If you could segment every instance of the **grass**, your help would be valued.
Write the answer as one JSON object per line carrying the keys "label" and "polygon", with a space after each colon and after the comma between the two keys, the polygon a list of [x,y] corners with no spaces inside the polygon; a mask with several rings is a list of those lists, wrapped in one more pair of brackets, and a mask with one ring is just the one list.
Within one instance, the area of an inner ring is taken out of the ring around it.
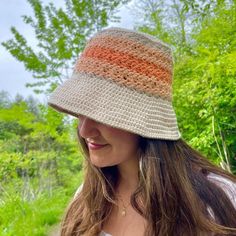
{"label": "grass", "polygon": [[78,177],[76,177],[76,180],[72,180],[70,185],[66,188],[58,187],[53,190],[53,194],[49,197],[47,194],[43,194],[34,200],[26,202],[22,200],[20,196],[13,189],[6,195],[0,199],[0,236],[44,236],[48,234],[53,225],[57,224],[60,220],[63,213],[75,190],[78,186],[78,182],[81,182],[81,174],[78,181]]}

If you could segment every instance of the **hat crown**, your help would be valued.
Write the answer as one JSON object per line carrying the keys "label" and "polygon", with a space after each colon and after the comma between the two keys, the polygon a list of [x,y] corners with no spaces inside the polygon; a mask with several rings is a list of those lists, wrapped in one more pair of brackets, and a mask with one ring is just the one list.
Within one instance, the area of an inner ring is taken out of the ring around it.
{"label": "hat crown", "polygon": [[74,69],[74,73],[84,73],[94,75],[118,84],[151,96],[160,97],[166,100],[171,100],[172,94],[173,57],[170,47],[164,43],[150,35],[125,29],[112,27],[99,32],[92,37],[88,42],[83,52],[77,62]]}

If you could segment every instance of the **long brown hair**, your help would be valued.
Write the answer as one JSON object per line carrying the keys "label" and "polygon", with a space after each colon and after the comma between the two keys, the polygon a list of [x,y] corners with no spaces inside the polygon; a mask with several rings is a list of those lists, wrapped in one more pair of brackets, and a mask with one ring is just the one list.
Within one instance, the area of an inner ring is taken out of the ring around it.
{"label": "long brown hair", "polygon": [[[194,150],[182,140],[172,141],[144,138],[140,136],[140,162],[139,185],[131,197],[131,203],[133,208],[147,220],[148,225],[144,236],[173,235],[183,236],[216,235],[236,235],[236,210],[224,190],[207,177],[209,173],[214,173],[230,180],[236,184],[236,178],[232,175],[217,167],[212,164]],[[115,190],[118,183],[118,171],[116,166],[102,168],[98,168],[92,165],[89,160],[87,147],[83,139],[80,139],[86,158],[85,165],[85,176],[83,186],[80,192],[73,200],[69,206],[62,224],[61,236],[98,236],[102,228],[103,224],[109,216],[116,199],[115,194]]]}

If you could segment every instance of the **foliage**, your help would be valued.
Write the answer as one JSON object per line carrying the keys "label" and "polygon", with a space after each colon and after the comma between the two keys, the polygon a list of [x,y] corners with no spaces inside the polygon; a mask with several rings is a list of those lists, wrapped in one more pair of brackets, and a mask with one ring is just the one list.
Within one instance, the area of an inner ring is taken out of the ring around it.
{"label": "foliage", "polygon": [[70,186],[66,188],[62,187],[53,188],[52,197],[45,193],[43,193],[34,200],[29,201],[23,200],[20,194],[19,189],[14,186],[7,186],[7,189],[0,186],[2,194],[0,204],[0,235],[3,236],[17,235],[20,236],[31,235],[35,235],[41,236],[48,235],[47,232],[50,231],[52,225],[56,224],[60,219],[65,209],[79,184],[82,182],[82,178],[81,174],[77,175],[70,179]]}
{"label": "foliage", "polygon": [[45,235],[45,231],[49,225],[55,224],[59,219],[69,199],[73,194],[81,182],[82,157],[77,147],[75,130],[75,122],[67,118],[44,105],[39,103],[31,97],[25,99],[21,96],[17,95],[13,102],[9,97],[7,93],[2,92],[0,103],[0,150],[1,155],[0,162],[0,229],[1,235]]}
{"label": "foliage", "polygon": [[235,117],[236,104],[235,100],[236,96],[235,90],[236,84],[235,77],[236,53],[235,49],[236,23],[236,10],[235,1],[200,1],[172,0],[169,5],[161,1],[147,0],[149,1],[142,1],[141,13],[145,9],[144,15],[147,22],[139,27],[139,30],[150,33],[173,45],[175,59],[174,104],[176,109],[180,127],[184,138],[190,142],[193,146],[203,152],[216,163],[222,165],[222,167],[236,173],[236,161],[235,157],[236,149],[236,115]]}
{"label": "foliage", "polygon": [[23,19],[25,23],[31,26],[34,31],[37,42],[37,49],[33,49],[29,44],[24,36],[14,27],[10,28],[14,38],[2,43],[2,44],[11,54],[11,55],[24,64],[26,69],[31,72],[36,80],[36,82],[28,85],[35,87],[34,91],[39,93],[44,91],[46,87],[50,91],[55,88],[55,86],[67,78],[68,78],[72,70],[72,67],[78,55],[84,47],[86,39],[93,33],[108,25],[108,21],[116,21],[120,18],[113,16],[116,12],[117,7],[128,2],[130,0],[115,0],[111,1],[97,0],[69,0],[65,1],[65,9],[57,8],[52,2],[44,7],[40,0],[27,0],[33,9],[34,16],[23,15]]}
{"label": "foliage", "polygon": [[[195,41],[192,46],[192,54],[182,57],[176,67],[176,105],[179,112],[179,116],[184,118],[181,123],[182,128],[186,130],[185,137],[194,145],[204,151],[209,156],[215,158],[215,160],[226,168],[231,167],[232,171],[236,171],[236,162],[235,157],[236,149],[236,139],[235,135],[236,129],[236,93],[234,88],[236,87],[236,70],[235,66],[236,31],[235,32],[236,25],[235,4],[230,7],[221,4],[220,7],[214,8],[215,15],[204,19],[200,31],[192,36]],[[195,125],[191,125],[191,119]]]}

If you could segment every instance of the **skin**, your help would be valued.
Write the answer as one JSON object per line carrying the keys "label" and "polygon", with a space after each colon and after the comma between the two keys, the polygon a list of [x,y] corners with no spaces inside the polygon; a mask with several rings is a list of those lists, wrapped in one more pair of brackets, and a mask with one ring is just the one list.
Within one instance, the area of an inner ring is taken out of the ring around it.
{"label": "skin", "polygon": [[[104,167],[117,165],[119,172],[120,179],[119,180],[119,184],[116,190],[118,195],[117,200],[117,206],[114,207],[108,220],[103,224],[103,230],[113,236],[139,236],[144,235],[144,232],[146,223],[145,219],[136,212],[130,205],[130,197],[137,187],[138,183],[139,157],[138,153],[139,145],[139,136],[135,134],[100,123],[85,116],[80,115],[79,118],[79,123],[78,127],[80,136],[85,139],[89,149],[89,156],[92,164],[98,167]],[[125,217],[121,215],[121,210],[123,205],[125,205],[127,214]],[[93,144],[104,145],[100,148],[94,148]]]}
{"label": "skin", "polygon": [[[84,116],[79,116],[79,125],[78,127],[80,136],[85,139],[89,149],[89,154],[92,164],[98,167],[103,167],[117,165],[123,166],[124,168],[131,164],[134,164],[138,159],[137,153],[139,140],[139,136],[135,134],[112,127],[103,124]],[[90,143],[95,144],[101,145],[105,145],[104,147],[97,149],[90,148]]]}

